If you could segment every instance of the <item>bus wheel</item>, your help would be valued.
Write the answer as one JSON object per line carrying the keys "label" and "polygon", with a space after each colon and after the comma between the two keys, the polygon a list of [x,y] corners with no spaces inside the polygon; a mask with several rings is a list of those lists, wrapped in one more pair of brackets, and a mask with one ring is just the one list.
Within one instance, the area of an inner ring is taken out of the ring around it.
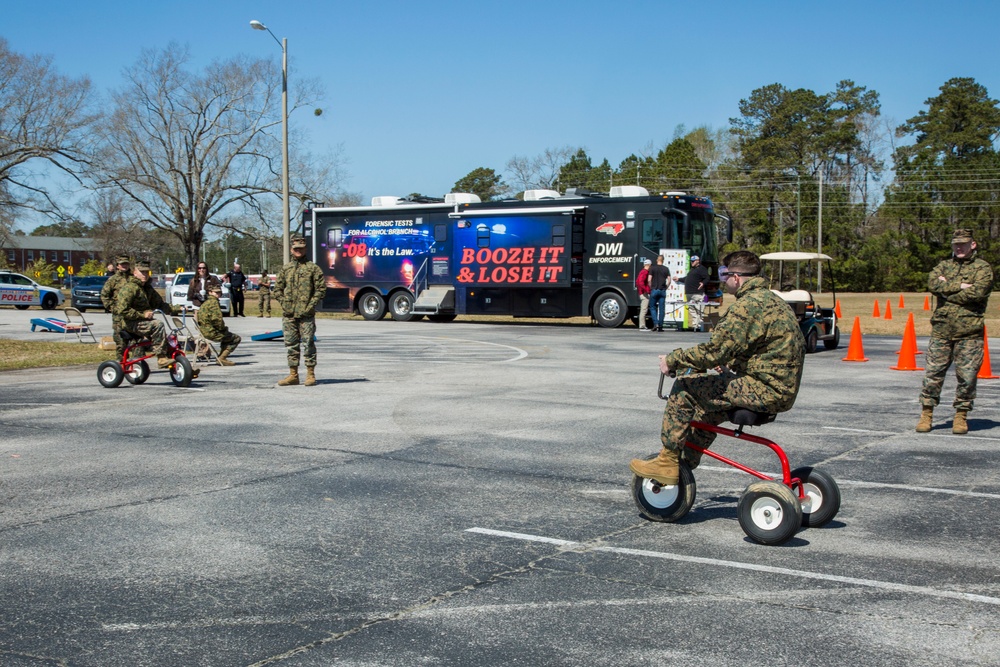
{"label": "bus wheel", "polygon": [[412,296],[409,292],[401,291],[393,295],[390,300],[389,308],[393,320],[398,321],[410,321],[413,317],[412,309],[414,301]]}
{"label": "bus wheel", "polygon": [[599,296],[595,302],[593,308],[593,316],[600,326],[610,328],[618,327],[625,321],[628,311],[624,299],[616,293],[607,293]]}
{"label": "bus wheel", "polygon": [[381,295],[375,292],[368,292],[362,296],[358,308],[360,313],[364,319],[372,321],[383,319],[386,313],[386,306],[385,301]]}

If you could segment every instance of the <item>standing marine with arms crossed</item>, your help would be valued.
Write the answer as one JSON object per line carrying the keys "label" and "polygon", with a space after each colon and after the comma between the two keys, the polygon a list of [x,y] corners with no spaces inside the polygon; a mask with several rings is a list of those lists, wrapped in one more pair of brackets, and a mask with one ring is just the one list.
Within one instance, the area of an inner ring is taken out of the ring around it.
{"label": "standing marine with arms crossed", "polygon": [[[664,412],[661,434],[662,450],[656,458],[649,460],[633,459],[629,466],[634,474],[668,485],[677,485],[681,457],[693,468],[699,463],[701,454],[684,446],[688,441],[708,448],[717,434],[689,427],[690,421],[696,420],[715,425],[725,421],[732,408],[743,408],[758,412],[775,413],[790,410],[797,396],[804,364],[805,342],[795,315],[785,302],[769,290],[765,279],[759,277],[760,259],[751,251],[736,251],[725,258],[727,270],[719,272],[724,288],[736,298],[706,343],[660,356],[660,371],[677,373]],[[722,370],[718,375],[705,374],[712,369]],[[689,370],[698,374],[686,375]]]}
{"label": "standing marine with arms crossed", "polygon": [[277,276],[273,293],[275,300],[281,305],[283,313],[282,327],[289,369],[289,375],[278,382],[279,386],[299,385],[298,369],[300,357],[300,342],[303,349],[304,364],[307,371],[305,386],[316,385],[315,368],[317,362],[315,342],[315,309],[325,295],[326,285],[322,269],[306,258],[306,240],[297,235],[291,238],[292,260],[283,266]]}
{"label": "standing marine with arms crossed", "polygon": [[130,258],[124,254],[116,258],[117,271],[107,279],[101,291],[100,297],[105,310],[111,313],[112,317],[113,338],[116,346],[116,353],[118,360],[122,358],[125,347],[120,335],[120,331],[124,325],[117,308],[117,295],[119,291],[126,283],[131,275]]}
{"label": "standing marine with arms crossed", "polygon": [[929,274],[929,291],[936,296],[936,306],[931,318],[932,329],[930,342],[925,357],[926,371],[919,400],[922,406],[922,413],[915,430],[924,434],[932,429],[933,408],[939,403],[943,382],[949,366],[955,361],[957,384],[954,402],[955,413],[952,432],[959,435],[968,433],[967,415],[972,409],[976,393],[977,375],[982,365],[984,354],[984,315],[993,284],[993,272],[988,262],[978,258],[972,229],[955,229],[952,240],[952,257],[939,263]]}

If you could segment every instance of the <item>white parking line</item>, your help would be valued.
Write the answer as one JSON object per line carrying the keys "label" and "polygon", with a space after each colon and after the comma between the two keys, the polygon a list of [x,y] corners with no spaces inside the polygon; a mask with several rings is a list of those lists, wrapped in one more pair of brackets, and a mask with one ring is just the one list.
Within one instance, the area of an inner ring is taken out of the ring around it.
{"label": "white parking line", "polygon": [[897,592],[1000,606],[1000,598],[884,581],[841,576],[786,568],[670,553],[616,547],[590,546],[584,543],[521,533],[507,532],[475,527],[466,529],[466,532],[526,541],[546,543],[572,548],[582,551],[602,552],[723,567],[823,581],[827,581]]}
{"label": "white parking line", "polygon": [[[932,493],[958,496],[988,498],[1000,500],[1000,494],[959,490],[933,487],[925,487],[902,484],[836,479],[838,486],[866,488],[894,489],[925,493]],[[733,467],[709,466],[698,466],[698,470],[746,475],[747,474]],[[781,474],[777,472],[760,471],[773,478],[780,479]]]}
{"label": "white parking line", "polygon": [[[1000,437],[979,436],[971,435],[959,435],[944,433],[927,433],[915,437],[924,438],[938,438],[942,437],[949,438],[960,438],[966,440],[970,439],[992,441],[1000,441]],[[875,435],[912,435],[909,433],[891,432],[885,431],[825,426],[821,427],[826,430],[831,430],[870,434]]]}

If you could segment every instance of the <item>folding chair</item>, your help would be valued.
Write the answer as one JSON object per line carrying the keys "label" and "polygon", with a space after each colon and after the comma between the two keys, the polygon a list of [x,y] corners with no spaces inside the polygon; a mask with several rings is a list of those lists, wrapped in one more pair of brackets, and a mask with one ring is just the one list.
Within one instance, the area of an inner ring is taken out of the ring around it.
{"label": "folding chair", "polygon": [[80,310],[74,307],[68,306],[63,308],[66,319],[65,327],[63,333],[63,340],[70,334],[75,334],[79,342],[84,343],[82,336],[85,333],[91,337],[93,343],[99,343],[92,330],[94,323],[86,321]]}
{"label": "folding chair", "polygon": [[218,360],[219,354],[212,342],[203,336],[193,314],[192,316],[183,319],[177,316],[172,317],[175,326],[179,331],[178,336],[179,342],[183,345],[183,349],[187,349],[188,340],[193,344],[196,357],[206,356],[210,359],[214,359],[217,365],[222,366],[222,363]]}

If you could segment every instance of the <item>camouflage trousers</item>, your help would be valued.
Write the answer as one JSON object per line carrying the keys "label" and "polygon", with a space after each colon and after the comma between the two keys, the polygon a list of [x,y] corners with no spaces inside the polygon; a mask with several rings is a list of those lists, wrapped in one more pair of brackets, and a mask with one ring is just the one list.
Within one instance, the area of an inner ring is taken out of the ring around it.
{"label": "camouflage trousers", "polygon": [[694,469],[702,458],[700,453],[684,448],[684,443],[689,442],[708,448],[716,438],[715,433],[692,428],[689,423],[693,420],[717,425],[727,420],[728,413],[735,408],[745,408],[762,412],[778,410],[763,403],[758,393],[753,390],[752,384],[742,381],[748,379],[731,373],[725,373],[718,375],[695,375],[680,377],[675,380],[664,410],[661,434],[661,441],[665,449],[681,451],[681,457]]}
{"label": "camouflage trousers", "polygon": [[163,322],[158,320],[139,320],[125,323],[125,328],[131,333],[140,337],[149,338],[152,344],[150,353],[160,357],[166,355],[166,330]]}
{"label": "camouflage trousers", "polygon": [[259,292],[259,316],[270,316],[270,307],[271,299],[269,291],[262,291]]}
{"label": "camouflage trousers", "polygon": [[222,337],[220,341],[218,341],[220,346],[220,354],[227,352],[232,353],[238,346],[242,340],[240,336],[231,332],[226,332]]}
{"label": "camouflage trousers", "polygon": [[314,339],[316,328],[314,317],[305,317],[297,318],[283,317],[282,328],[288,363],[289,368],[297,368],[300,360],[300,342],[302,347],[302,355],[306,369],[316,367],[317,362],[315,341]]}
{"label": "camouflage trousers", "polygon": [[123,357],[125,345],[121,337],[120,331],[123,327],[124,323],[122,319],[113,315],[112,320],[113,338],[116,348],[116,355],[119,360]]}
{"label": "camouflage trousers", "polygon": [[984,341],[982,337],[954,340],[950,340],[932,337],[925,355],[926,371],[919,400],[923,407],[934,407],[939,404],[941,391],[947,371],[954,361],[956,370],[957,384],[955,393],[954,406],[955,410],[971,411],[976,394],[977,376],[983,362],[984,352]]}

